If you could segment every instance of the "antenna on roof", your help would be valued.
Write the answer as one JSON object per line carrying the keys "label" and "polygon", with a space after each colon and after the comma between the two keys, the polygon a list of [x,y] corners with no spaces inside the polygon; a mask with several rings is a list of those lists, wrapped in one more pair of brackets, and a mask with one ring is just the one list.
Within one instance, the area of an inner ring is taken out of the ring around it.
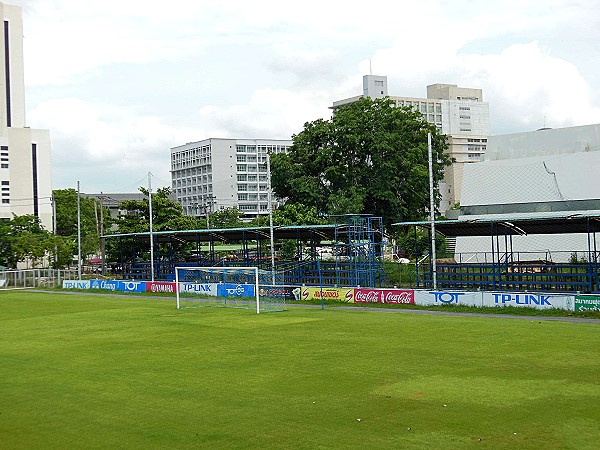
{"label": "antenna on roof", "polygon": [[372,63],[371,59],[369,59],[369,63],[370,75],[372,75],[372,67],[371,63]]}

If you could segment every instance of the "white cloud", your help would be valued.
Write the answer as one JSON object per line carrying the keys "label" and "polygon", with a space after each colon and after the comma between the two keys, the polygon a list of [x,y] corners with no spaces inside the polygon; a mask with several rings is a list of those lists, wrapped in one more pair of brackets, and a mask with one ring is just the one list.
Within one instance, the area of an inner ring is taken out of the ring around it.
{"label": "white cloud", "polygon": [[525,44],[517,44],[509,46],[498,55],[470,55],[463,58],[463,73],[470,74],[464,79],[468,83],[475,83],[481,85],[489,103],[494,120],[508,132],[508,123],[513,123],[512,127],[521,128],[517,131],[539,128],[545,125],[556,127],[586,124],[600,122],[600,108],[593,106],[590,102],[590,87],[574,65],[562,59],[553,57],[536,42]]}
{"label": "white cloud", "polygon": [[169,148],[190,141],[214,137],[288,138],[302,129],[305,122],[329,116],[332,101],[362,94],[362,76],[370,72],[387,76],[390,95],[425,97],[427,84],[439,82],[482,88],[490,106],[492,132],[505,133],[534,129],[546,124],[553,127],[599,122],[600,75],[597,43],[600,37],[600,16],[595,0],[546,0],[518,1],[426,0],[415,2],[385,0],[372,4],[351,0],[307,0],[303,2],[176,0],[166,3],[156,0],[108,0],[90,3],[77,0],[13,0],[24,7],[25,67],[29,125],[51,130],[57,188],[81,174],[101,189],[103,180],[130,181],[134,173],[155,172],[168,180]]}

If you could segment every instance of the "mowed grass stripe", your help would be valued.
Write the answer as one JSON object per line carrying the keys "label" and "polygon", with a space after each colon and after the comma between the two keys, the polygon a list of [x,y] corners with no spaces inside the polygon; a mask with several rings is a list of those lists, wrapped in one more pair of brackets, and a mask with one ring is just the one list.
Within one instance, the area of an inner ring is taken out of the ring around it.
{"label": "mowed grass stripe", "polygon": [[556,322],[423,315],[383,314],[378,312],[295,309],[282,313],[256,315],[251,311],[217,308],[176,311],[173,300],[2,292],[0,300],[0,448],[478,448],[483,444],[497,448],[595,448],[600,440],[599,325]]}

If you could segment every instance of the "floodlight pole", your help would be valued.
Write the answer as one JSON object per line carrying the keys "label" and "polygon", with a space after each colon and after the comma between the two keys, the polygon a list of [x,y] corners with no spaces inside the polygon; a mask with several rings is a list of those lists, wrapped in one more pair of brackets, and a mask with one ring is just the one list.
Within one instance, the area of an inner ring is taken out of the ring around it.
{"label": "floodlight pole", "polygon": [[432,266],[432,286],[433,290],[437,290],[437,267],[436,242],[435,219],[434,183],[433,182],[433,168],[432,145],[431,141],[432,137],[430,131],[428,134],[428,156],[429,178],[430,200],[430,222],[431,226]]}
{"label": "floodlight pole", "polygon": [[267,152],[267,168],[268,190],[268,202],[269,222],[270,234],[271,256],[271,267],[272,285],[275,286],[275,259],[274,236],[273,219],[272,196],[271,174],[270,167],[270,156]]}
{"label": "floodlight pole", "polygon": [[52,209],[53,209],[52,216],[52,223],[54,238],[54,257],[55,269],[58,265],[58,247],[56,238],[57,232],[56,209],[56,199],[53,193],[51,197]]}
{"label": "floodlight pole", "polygon": [[77,181],[77,228],[78,250],[78,261],[77,265],[78,275],[78,279],[81,280],[81,274],[82,270],[81,263],[81,219],[80,196],[80,183],[81,182]]}
{"label": "floodlight pole", "polygon": [[150,243],[150,251],[151,273],[151,280],[153,283],[155,279],[154,276],[154,253],[153,230],[153,221],[152,198],[151,175],[151,172],[148,172],[148,185],[149,207],[149,221]]}

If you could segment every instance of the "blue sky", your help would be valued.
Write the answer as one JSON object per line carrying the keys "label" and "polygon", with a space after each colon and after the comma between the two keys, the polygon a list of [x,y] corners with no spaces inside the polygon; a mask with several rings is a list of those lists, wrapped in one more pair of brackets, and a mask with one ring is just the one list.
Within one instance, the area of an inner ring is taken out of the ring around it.
{"label": "blue sky", "polygon": [[305,122],[330,117],[329,105],[362,92],[362,76],[369,73],[388,76],[389,95],[426,97],[426,85],[439,82],[483,89],[484,100],[490,103],[491,133],[500,134],[600,122],[600,8],[595,0],[498,1],[445,0],[360,2],[344,0],[288,2],[275,1],[131,0],[88,2],[73,0],[15,0],[10,3],[23,6],[27,119],[29,127],[51,129],[54,188],[74,187],[79,179],[84,192],[128,192],[146,183],[147,172],[152,172],[155,186],[170,185],[169,150],[175,146],[212,137],[289,139]]}

